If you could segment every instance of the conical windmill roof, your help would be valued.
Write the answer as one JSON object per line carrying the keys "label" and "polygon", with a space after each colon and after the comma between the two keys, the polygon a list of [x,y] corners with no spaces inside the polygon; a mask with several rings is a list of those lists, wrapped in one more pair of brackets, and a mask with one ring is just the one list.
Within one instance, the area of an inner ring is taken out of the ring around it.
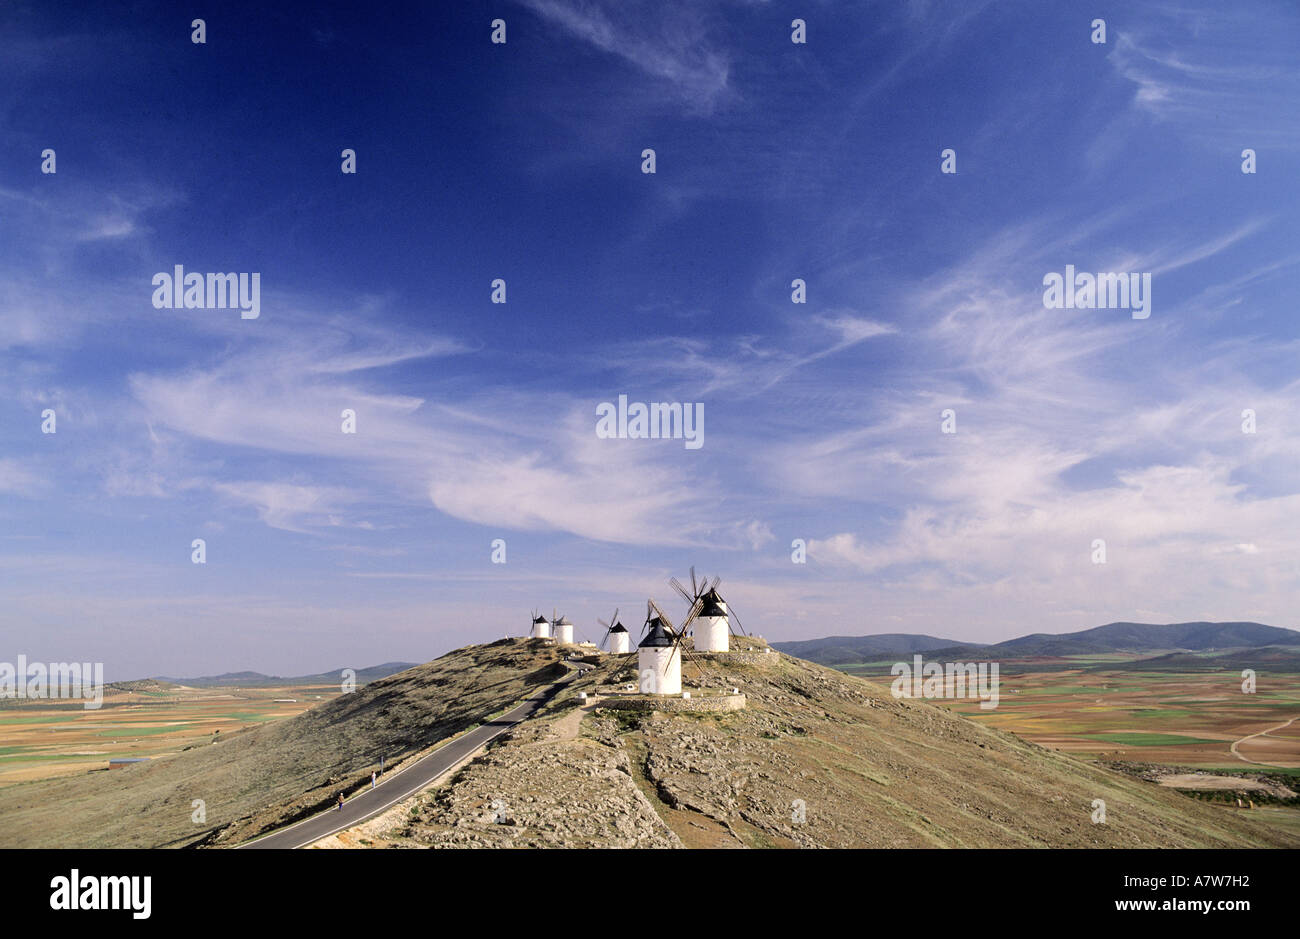
{"label": "conical windmill roof", "polygon": [[639,648],[670,647],[674,645],[673,639],[666,629],[660,617],[653,617],[647,624],[650,633],[639,643]]}
{"label": "conical windmill roof", "polygon": [[616,622],[610,629],[610,633],[627,633],[627,629],[620,622]]}

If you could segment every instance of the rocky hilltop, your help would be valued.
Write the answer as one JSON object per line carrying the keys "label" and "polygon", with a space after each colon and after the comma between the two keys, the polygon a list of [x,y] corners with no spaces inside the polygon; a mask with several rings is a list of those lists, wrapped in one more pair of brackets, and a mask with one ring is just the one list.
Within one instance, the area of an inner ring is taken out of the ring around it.
{"label": "rocky hilltop", "polygon": [[[748,700],[745,710],[713,714],[630,712],[577,701],[578,692],[597,695],[633,678],[631,672],[606,661],[527,724],[500,739],[443,785],[410,799],[360,831],[328,839],[329,845],[667,847],[1229,847],[1297,845],[1297,836],[1272,830],[1243,813],[1216,807],[993,730],[925,702],[893,699],[886,687],[773,652],[743,664],[707,665],[702,674],[688,658],[683,678],[708,688],[740,687]],[[1095,800],[1105,801],[1106,823],[1094,823]]]}

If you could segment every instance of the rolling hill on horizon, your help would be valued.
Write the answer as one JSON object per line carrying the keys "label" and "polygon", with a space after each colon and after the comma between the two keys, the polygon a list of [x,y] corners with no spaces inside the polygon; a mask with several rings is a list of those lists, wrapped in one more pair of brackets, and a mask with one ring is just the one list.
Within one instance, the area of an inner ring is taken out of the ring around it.
{"label": "rolling hill on horizon", "polygon": [[959,643],[955,640],[918,634],[888,633],[856,637],[846,636],[833,636],[817,639],[780,642],[771,642],[772,647],[787,654],[825,665],[851,664],[869,660],[879,656],[904,655],[909,656],[917,652],[926,652],[936,649],[956,647]]}
{"label": "rolling hill on horizon", "polygon": [[1057,634],[1035,633],[992,644],[966,643],[937,639],[929,635],[886,634],[771,643],[779,651],[826,665],[840,665],[877,660],[882,656],[901,655],[910,656],[921,652],[948,658],[1006,659],[1133,652],[1194,652],[1274,646],[1300,646],[1300,631],[1251,622],[1211,622],[1199,621],[1161,625],[1126,622],[1117,622],[1071,633]]}
{"label": "rolling hill on horizon", "polygon": [[[340,668],[316,674],[286,677],[269,675],[254,671],[229,672],[218,675],[193,678],[176,678],[164,676],[153,676],[155,681],[198,687],[210,686],[325,683],[340,681],[344,669]],[[414,667],[418,663],[398,662],[390,662],[354,670],[357,683],[361,684],[390,676]]]}

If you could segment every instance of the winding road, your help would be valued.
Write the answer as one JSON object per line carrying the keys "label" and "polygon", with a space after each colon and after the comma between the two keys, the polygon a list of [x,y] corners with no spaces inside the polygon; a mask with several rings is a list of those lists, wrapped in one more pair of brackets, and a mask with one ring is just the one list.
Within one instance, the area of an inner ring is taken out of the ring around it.
{"label": "winding road", "polygon": [[586,671],[588,666],[574,666],[574,672],[524,701],[495,720],[485,723],[402,769],[386,775],[376,789],[367,788],[346,801],[341,809],[333,808],[240,845],[237,848],[297,849],[366,821],[435,782],[473,756],[496,737],[530,717],[563,688]]}
{"label": "winding road", "polygon": [[1230,750],[1235,756],[1244,761],[1255,765],[1268,766],[1274,766],[1275,764],[1261,762],[1250,759],[1239,752],[1238,747],[1240,744],[1257,737],[1263,736],[1274,731],[1282,729],[1288,726],[1296,720],[1300,718],[1293,718],[1281,724],[1247,736],[1239,739],[1230,746]]}

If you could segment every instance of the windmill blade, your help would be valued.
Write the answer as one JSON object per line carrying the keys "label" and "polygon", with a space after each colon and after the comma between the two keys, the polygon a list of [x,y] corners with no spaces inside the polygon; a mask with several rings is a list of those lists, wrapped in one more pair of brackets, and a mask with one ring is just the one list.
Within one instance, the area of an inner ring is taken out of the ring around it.
{"label": "windmill blade", "polygon": [[672,620],[668,618],[668,614],[659,609],[658,603],[654,602],[654,597],[650,597],[650,607],[654,610],[654,614],[661,620],[663,620],[663,626],[669,632],[675,631],[676,627],[672,625]]}
{"label": "windmill blade", "polygon": [[[679,648],[684,658],[689,657],[690,661],[695,665],[702,679],[706,677],[703,665],[700,662],[698,657],[691,651],[686,648],[684,644],[685,634],[685,627],[675,638],[672,654],[670,652],[669,662],[672,662],[672,656],[676,654]],[[702,606],[702,599],[698,605]]]}
{"label": "windmill blade", "polygon": [[670,584],[677,592],[681,597],[689,603],[693,602],[695,598],[687,592],[683,585],[674,577],[670,579]]}
{"label": "windmill blade", "polygon": [[704,605],[705,601],[703,597],[695,599],[680,629],[681,634],[684,636],[688,628],[698,616]]}
{"label": "windmill blade", "polygon": [[[734,619],[736,625],[740,630],[740,635],[747,637],[748,635],[740,621],[739,617],[735,613],[733,608],[729,605],[727,609],[729,626]],[[736,631],[732,630],[734,636]]]}
{"label": "windmill blade", "polygon": [[696,575],[694,566],[690,566],[690,571],[692,582],[692,588],[694,596],[699,596],[700,592],[696,579]]}
{"label": "windmill blade", "polygon": [[671,665],[674,656],[678,654],[679,647],[684,654],[685,649],[681,647],[681,641],[683,637],[679,635],[680,636],[675,636],[673,644],[669,655],[667,664]]}
{"label": "windmill blade", "polygon": [[685,655],[697,669],[702,681],[707,680],[707,675],[699,657],[683,646],[682,651]]}
{"label": "windmill blade", "polygon": [[597,622],[605,628],[605,633],[598,647],[607,647],[607,643],[614,624],[618,622],[618,616],[619,610],[617,607],[609,623],[597,617]]}
{"label": "windmill blade", "polygon": [[686,631],[684,627],[680,632],[673,633],[673,642],[667,663],[671,664],[673,658],[682,646]]}
{"label": "windmill blade", "polygon": [[708,589],[703,592],[707,593],[710,590],[716,590],[721,582],[721,576],[715,576],[713,580],[712,584]]}

